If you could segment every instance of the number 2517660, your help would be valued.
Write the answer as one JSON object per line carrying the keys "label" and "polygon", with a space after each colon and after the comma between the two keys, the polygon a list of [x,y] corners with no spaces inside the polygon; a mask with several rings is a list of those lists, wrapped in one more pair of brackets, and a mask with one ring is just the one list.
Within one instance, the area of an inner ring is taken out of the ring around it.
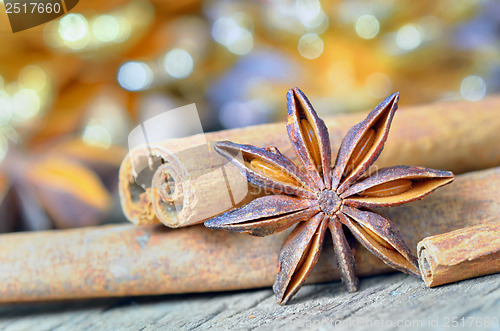
{"label": "number 2517660", "polygon": [[21,13],[28,14],[37,14],[35,13],[41,14],[45,13],[49,14],[54,13],[60,13],[62,9],[60,3],[56,3],[46,2],[47,3],[39,2],[31,2],[29,3],[25,2],[21,3],[13,2],[15,3],[8,2],[5,3],[6,9],[6,14],[17,14]]}

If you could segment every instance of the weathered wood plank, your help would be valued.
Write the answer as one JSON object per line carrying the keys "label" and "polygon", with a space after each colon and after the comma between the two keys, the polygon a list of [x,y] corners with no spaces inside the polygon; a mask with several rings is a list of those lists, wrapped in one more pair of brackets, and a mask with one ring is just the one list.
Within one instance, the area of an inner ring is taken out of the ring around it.
{"label": "weathered wood plank", "polygon": [[[232,292],[119,299],[97,300],[63,303],[0,306],[0,329],[5,330],[119,330],[196,329],[251,329],[259,327],[297,329],[301,327],[320,329],[336,326],[341,330],[367,330],[396,328],[398,323],[415,328],[440,329],[450,328],[454,317],[461,327],[463,316],[466,327],[472,322],[472,328],[500,330],[500,274],[488,276],[430,289],[425,287],[424,282],[400,273],[362,279],[360,292],[348,293],[339,282],[304,286],[290,303],[284,307],[277,305],[271,289],[264,289]],[[496,318],[496,322],[485,328],[487,319],[491,321]]]}

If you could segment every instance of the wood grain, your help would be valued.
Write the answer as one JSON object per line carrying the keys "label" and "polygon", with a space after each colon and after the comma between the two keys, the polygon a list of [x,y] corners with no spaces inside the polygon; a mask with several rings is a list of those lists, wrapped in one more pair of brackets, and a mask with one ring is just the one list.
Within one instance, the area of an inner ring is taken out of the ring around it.
{"label": "wood grain", "polygon": [[483,277],[431,289],[412,277],[400,273],[362,279],[360,291],[355,293],[347,293],[340,282],[304,286],[288,306],[280,306],[275,303],[274,295],[271,289],[262,289],[220,293],[173,295],[154,297],[139,297],[58,303],[0,306],[0,329],[7,330],[103,330],[248,330],[254,329],[321,330],[327,329],[368,331],[396,329],[399,324],[407,329],[432,330],[452,329],[452,318],[458,323],[465,323],[465,328],[461,325],[457,329],[497,330],[500,326],[498,321],[500,308],[500,274]]}

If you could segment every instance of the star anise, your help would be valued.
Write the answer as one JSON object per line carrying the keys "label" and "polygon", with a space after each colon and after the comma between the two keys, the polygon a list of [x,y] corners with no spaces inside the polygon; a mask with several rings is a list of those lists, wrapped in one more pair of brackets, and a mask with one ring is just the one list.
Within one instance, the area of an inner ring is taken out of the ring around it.
{"label": "star anise", "polygon": [[112,194],[117,185],[116,181],[119,165],[124,153],[123,149],[118,146],[111,146],[107,148],[86,144],[80,139],[67,138],[59,142],[40,147],[38,150],[20,149],[11,146],[9,152],[6,157],[0,164],[0,232],[23,231],[37,231],[55,228],[69,228],[96,225],[108,216],[113,203]]}
{"label": "star anise", "polygon": [[[261,148],[224,141],[216,144],[215,149],[232,162],[247,176],[248,181],[277,194],[258,198],[243,207],[231,210],[205,222],[206,227],[249,233],[258,236],[266,236],[297,224],[285,242],[279,257],[279,272],[273,287],[278,303],[284,304],[298,291],[317,262],[322,247],[326,228],[330,230],[341,278],[350,292],[358,290],[358,281],[355,270],[354,253],[345,234],[349,232],[366,248],[390,266],[403,272],[419,276],[417,260],[405,243],[402,235],[396,224],[367,208],[393,206],[420,199],[438,188],[453,181],[454,173],[418,167],[398,166],[381,169],[370,176],[363,176],[381,153],[398,103],[399,93],[394,93],[383,101],[361,122],[350,129],[341,144],[334,168],[331,167],[331,154],[328,130],[323,122],[317,115],[307,98],[297,87],[287,93],[288,106],[287,129],[292,146],[306,172],[301,170],[274,147]],[[243,158],[235,158],[240,153]]]}

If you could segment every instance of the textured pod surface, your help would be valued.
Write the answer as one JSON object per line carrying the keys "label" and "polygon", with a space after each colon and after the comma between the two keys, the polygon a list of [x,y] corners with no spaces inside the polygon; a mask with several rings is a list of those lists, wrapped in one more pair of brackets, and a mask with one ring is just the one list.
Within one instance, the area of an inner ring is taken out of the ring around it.
{"label": "textured pod surface", "polygon": [[[339,215],[344,224],[350,229],[352,234],[370,251],[392,267],[398,270],[416,275],[419,275],[417,261],[404,241],[400,229],[392,222],[375,213],[368,211],[364,211],[344,206],[343,213]],[[379,244],[383,240],[386,244]],[[371,229],[367,232],[365,228]],[[376,238],[371,234],[376,234]]]}
{"label": "textured pod surface", "polygon": [[[279,153],[277,149],[273,152],[263,148],[259,148],[249,145],[241,145],[226,141],[215,143],[215,150],[232,163],[246,175],[248,181],[253,184],[260,187],[264,187],[269,190],[278,193],[285,193],[297,195],[313,199],[315,195],[308,188],[308,186],[314,185],[308,177],[303,175],[299,168],[288,159]],[[259,167],[251,162],[258,161]],[[273,170],[266,172],[264,168]]]}
{"label": "textured pod surface", "polygon": [[268,235],[285,229],[300,221],[305,221],[319,212],[319,209],[313,201],[307,200],[303,200],[288,196],[271,195],[255,199],[248,204],[238,209],[234,209],[211,219],[205,223],[206,226],[215,229],[229,229],[239,232],[246,232],[259,236]]}
{"label": "textured pod surface", "polygon": [[[341,194],[367,170],[378,158],[382,151],[386,140],[388,136],[393,117],[398,107],[399,93],[394,93],[381,102],[376,108],[371,111],[365,119],[351,128],[344,138],[338,152],[336,164],[332,176],[333,178],[332,187],[337,189],[338,193]],[[366,146],[366,139],[362,139],[367,135],[373,135],[374,132],[374,136],[373,141],[370,146]],[[351,162],[353,157],[357,158],[356,162]],[[361,149],[363,151],[360,156]]]}
{"label": "textured pod surface", "polygon": [[294,88],[287,93],[287,108],[288,112],[287,125],[287,129],[288,135],[296,155],[305,167],[312,179],[319,185],[318,189],[330,188],[331,174],[331,151],[329,133],[323,120],[319,118],[308,99],[300,89]]}
{"label": "textured pod surface", "polygon": [[[345,203],[352,206],[371,207],[369,208],[378,207],[395,206],[423,198],[438,188],[451,182],[454,180],[454,174],[448,171],[444,171],[419,167],[401,166],[394,166],[396,167],[384,168],[367,178],[352,186],[340,196],[345,198]],[[408,190],[405,190],[397,194],[385,196],[364,196],[361,192],[386,183],[390,183],[402,179],[411,180],[411,185]]]}
{"label": "textured pod surface", "polygon": [[[285,304],[298,291],[317,262],[327,227],[331,231],[337,263],[348,290],[353,292],[357,287],[358,279],[355,272],[354,253],[345,236],[352,234],[362,245],[388,265],[398,270],[419,276],[417,263],[397,226],[392,222],[365,207],[394,206],[420,199],[438,188],[454,180],[454,173],[418,167],[399,166],[383,169],[355,183],[371,167],[382,151],[398,104],[399,94],[395,93],[384,100],[369,113],[365,119],[351,128],[342,142],[334,167],[330,168],[331,151],[328,142],[328,130],[304,94],[297,88],[291,88],[287,94],[288,104],[287,130],[292,147],[301,163],[300,169],[280,153],[276,147],[261,148],[224,141],[215,145],[217,151],[231,162],[237,160],[236,155],[242,155],[243,160],[235,163],[251,183],[280,194],[271,198],[261,198],[249,204],[222,214],[205,222],[205,227],[240,232],[244,231],[254,235],[264,236],[283,230],[301,220],[287,240],[278,260],[278,276],[273,288],[279,304]],[[315,216],[309,219],[295,213],[295,209],[288,211],[290,205],[301,205],[297,200],[303,199],[309,206],[306,210],[314,211]],[[351,233],[343,231],[342,225],[349,229]]]}
{"label": "textured pod surface", "polygon": [[323,244],[324,233],[326,229],[325,217],[321,214],[317,214],[314,218],[301,223],[293,230],[287,239],[280,253],[278,268],[278,276],[273,286],[277,299],[280,304],[285,304],[300,288],[304,283],[316,264],[319,258]]}

